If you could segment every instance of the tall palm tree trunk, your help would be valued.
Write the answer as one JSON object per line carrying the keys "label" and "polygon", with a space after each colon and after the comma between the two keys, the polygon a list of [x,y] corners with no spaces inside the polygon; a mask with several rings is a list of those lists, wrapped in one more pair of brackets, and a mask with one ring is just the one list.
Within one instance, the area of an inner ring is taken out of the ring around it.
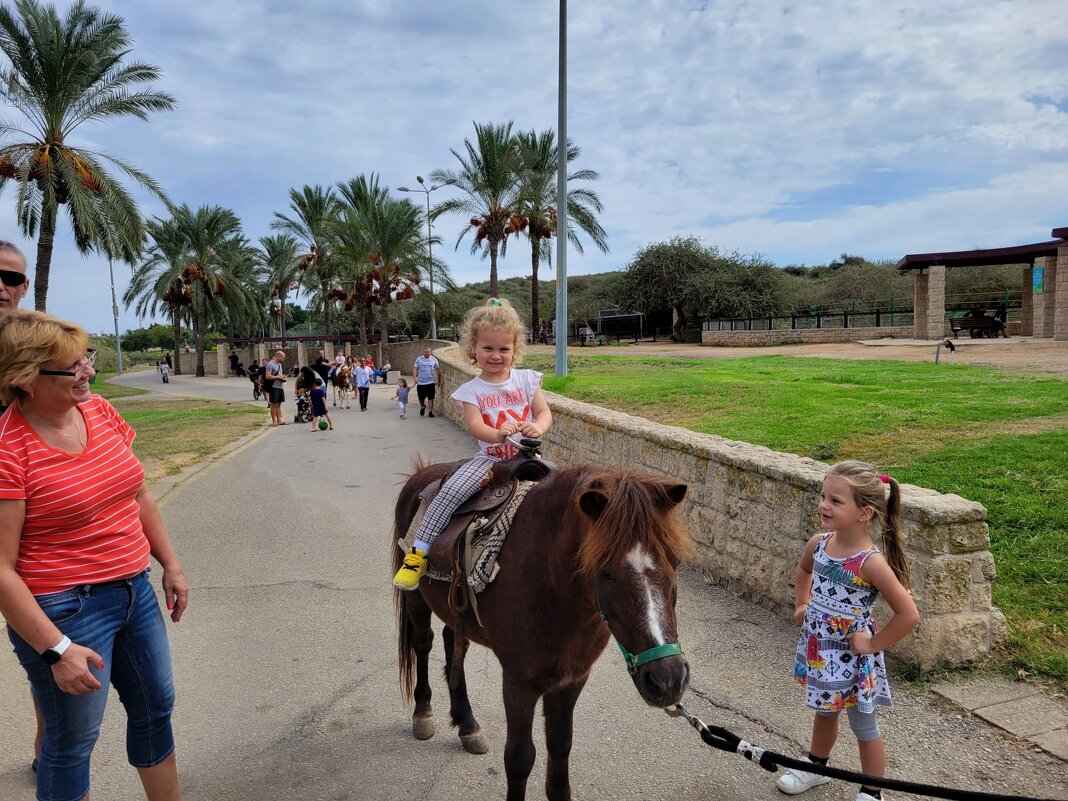
{"label": "tall palm tree trunk", "polygon": [[180,343],[181,335],[181,315],[180,311],[177,307],[172,310],[173,342],[174,366],[173,371],[175,375],[181,375]]}
{"label": "tall palm tree trunk", "polygon": [[490,272],[490,281],[489,292],[491,297],[498,298],[498,273],[497,264],[499,241],[494,239],[490,246],[490,261],[491,265]]}
{"label": "tall palm tree trunk", "polygon": [[205,376],[204,361],[205,339],[207,320],[206,300],[203,296],[203,288],[198,286],[196,290],[195,333],[196,366],[195,375],[199,377]]}
{"label": "tall palm tree trunk", "polygon": [[46,301],[49,282],[50,267],[53,249],[56,218],[56,212],[43,207],[37,250],[37,259],[35,271],[34,291],[35,297],[35,310],[45,312],[46,308]]}
{"label": "tall palm tree trunk", "polygon": [[366,306],[362,306],[360,310],[358,324],[359,322],[360,342],[361,348],[365,349],[368,345],[368,311]]}
{"label": "tall palm tree trunk", "polygon": [[280,334],[284,346],[284,342],[286,334],[286,294],[282,294],[281,298],[280,317]]}
{"label": "tall palm tree trunk", "polygon": [[382,303],[380,312],[381,330],[381,335],[380,344],[384,346],[388,345],[389,341],[388,337],[389,317],[389,306],[390,302],[388,298]]}
{"label": "tall palm tree trunk", "polygon": [[531,334],[532,342],[537,342],[540,329],[540,314],[539,310],[540,298],[540,290],[538,273],[540,258],[540,239],[536,236],[532,236],[531,243],[531,272],[532,276],[531,293]]}

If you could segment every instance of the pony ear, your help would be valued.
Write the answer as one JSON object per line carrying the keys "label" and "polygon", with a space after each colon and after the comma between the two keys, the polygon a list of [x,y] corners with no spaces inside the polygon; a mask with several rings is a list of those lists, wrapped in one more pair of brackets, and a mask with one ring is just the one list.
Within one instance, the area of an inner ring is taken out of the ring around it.
{"label": "pony ear", "polygon": [[580,507],[585,514],[592,520],[597,521],[607,505],[608,499],[606,495],[600,491],[591,489],[583,493],[580,498]]}
{"label": "pony ear", "polygon": [[672,507],[677,505],[682,502],[688,490],[687,484],[675,484],[665,487],[665,493]]}

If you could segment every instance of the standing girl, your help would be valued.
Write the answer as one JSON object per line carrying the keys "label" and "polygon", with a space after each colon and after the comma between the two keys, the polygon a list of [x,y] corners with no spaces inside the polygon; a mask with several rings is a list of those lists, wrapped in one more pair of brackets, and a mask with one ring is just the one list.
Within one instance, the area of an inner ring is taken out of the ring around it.
{"label": "standing girl", "polygon": [[[899,535],[900,488],[896,480],[859,461],[847,461],[834,465],[825,475],[819,507],[821,522],[828,531],[810,538],[796,569],[794,621],[803,625],[795,660],[794,678],[806,688],[807,706],[816,711],[807,761],[825,765],[838,736],[840,711],[845,710],[859,746],[862,773],[878,777],[885,775],[886,749],[878,727],[875,708],[892,704],[882,651],[909,635],[919,622],[919,613],[909,591],[909,569]],[[786,794],[798,794],[831,779],[792,768],[777,780],[777,787]],[[895,614],[881,631],[872,616],[872,606],[880,593]],[[876,801],[882,798],[881,790],[862,785],[856,801]],[[882,552],[874,543],[869,532],[874,525],[881,531]]]}
{"label": "standing girl", "polygon": [[326,403],[326,391],[321,377],[316,376],[315,381],[315,386],[310,390],[311,414],[311,430],[317,431],[320,420],[325,419],[327,421],[329,430],[333,430],[332,420],[329,415]]}
{"label": "standing girl", "polygon": [[406,408],[408,401],[410,390],[405,379],[402,378],[398,379],[396,392],[392,399],[398,402],[400,413],[400,419],[406,419]]}
{"label": "standing girl", "polygon": [[479,443],[479,453],[459,468],[445,483],[426,511],[414,543],[394,579],[395,586],[405,590],[415,590],[427,566],[427,554],[434,539],[447,525],[453,512],[479,488],[493,463],[516,456],[517,449],[505,440],[517,431],[530,438],[540,439],[550,428],[552,417],[541,388],[541,373],[527,369],[514,369],[512,365],[518,360],[525,328],[514,308],[505,300],[492,299],[486,305],[469,310],[461,330],[461,343],[471,361],[480,368],[480,374],[458,388],[451,397],[463,411],[466,427]]}

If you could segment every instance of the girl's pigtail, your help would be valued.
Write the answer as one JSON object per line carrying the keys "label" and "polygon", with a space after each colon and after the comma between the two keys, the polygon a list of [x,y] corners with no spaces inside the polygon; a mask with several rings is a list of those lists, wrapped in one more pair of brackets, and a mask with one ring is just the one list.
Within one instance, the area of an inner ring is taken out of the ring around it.
{"label": "girl's pigtail", "polygon": [[900,488],[898,482],[892,477],[887,477],[889,489],[883,526],[882,536],[886,559],[891,568],[898,579],[906,589],[911,589],[910,580],[910,571],[906,555],[901,543],[900,528]]}

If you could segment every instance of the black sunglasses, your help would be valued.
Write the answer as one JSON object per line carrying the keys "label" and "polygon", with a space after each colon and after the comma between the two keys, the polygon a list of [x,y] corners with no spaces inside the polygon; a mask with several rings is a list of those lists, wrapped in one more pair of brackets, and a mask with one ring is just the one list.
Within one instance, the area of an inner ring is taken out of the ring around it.
{"label": "black sunglasses", "polygon": [[70,371],[52,370],[40,370],[39,375],[56,376],[75,377],[82,373],[86,367],[93,368],[95,364],[97,353],[95,349],[89,349],[86,354],[74,370]]}
{"label": "black sunglasses", "polygon": [[24,285],[28,281],[27,274],[13,270],[0,270],[0,281],[6,286],[14,288]]}

